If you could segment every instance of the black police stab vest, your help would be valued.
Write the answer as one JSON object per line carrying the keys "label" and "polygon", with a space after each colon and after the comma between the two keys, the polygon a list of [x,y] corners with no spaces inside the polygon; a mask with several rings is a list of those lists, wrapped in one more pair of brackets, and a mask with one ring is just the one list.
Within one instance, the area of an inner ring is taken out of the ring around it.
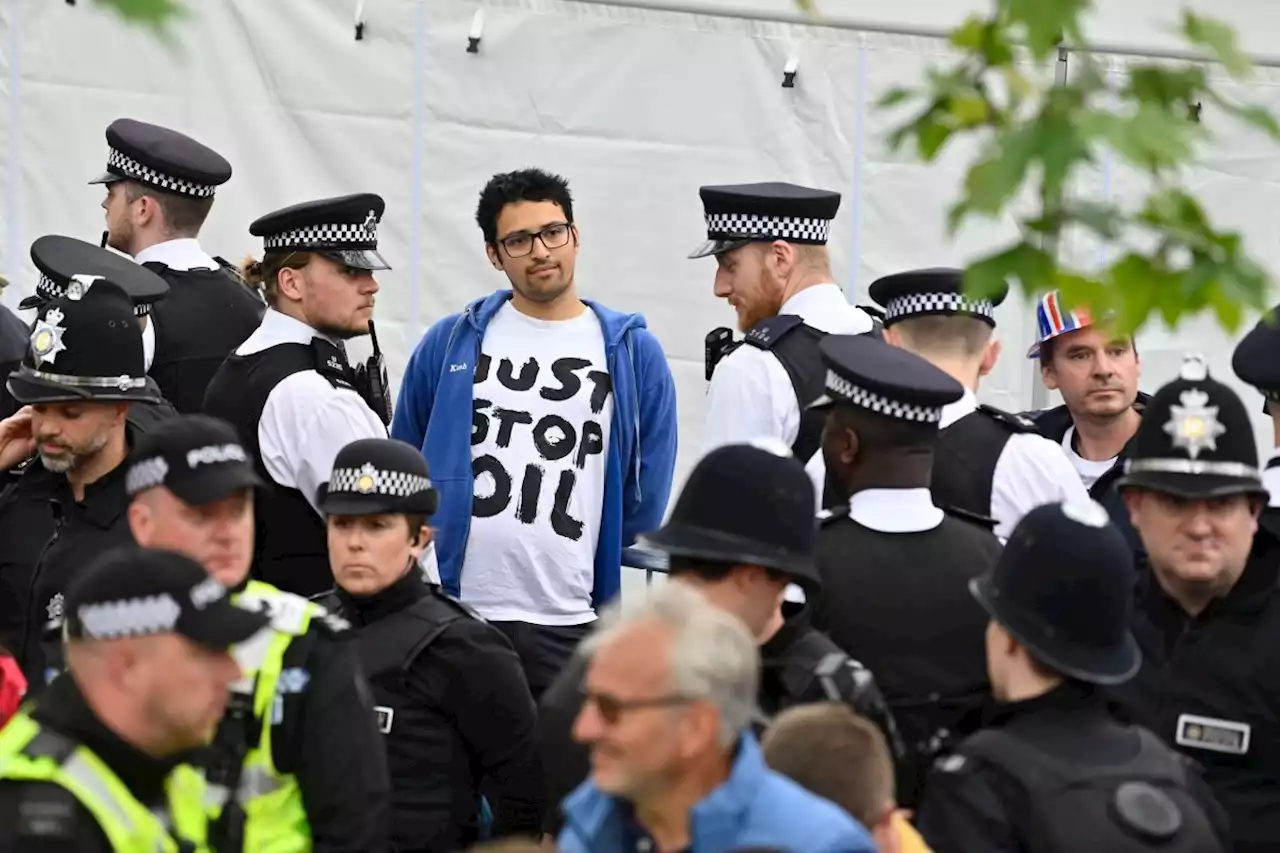
{"label": "black police stab vest", "polygon": [[[808,405],[824,394],[827,369],[820,354],[819,344],[828,334],[806,324],[798,315],[780,315],[757,322],[746,334],[743,343],[771,352],[783,366],[789,377],[799,406],[800,423],[796,439],[791,446],[792,453],[803,463],[807,463],[820,448],[825,412],[809,410]],[[828,471],[824,491],[823,507],[842,500],[840,486]],[[882,334],[878,320],[866,335],[878,337]]]}
{"label": "black police stab vest", "polygon": [[[409,674],[415,662],[454,621],[475,618],[460,604],[434,590],[407,607],[378,621],[355,628],[361,666],[372,690],[380,729],[385,736],[392,791],[392,836],[394,849],[451,850],[466,848],[478,840],[474,831],[478,809],[476,781],[466,745],[457,732],[457,721],[440,708],[427,704],[423,697],[412,693]],[[341,600],[335,594],[319,601],[334,612],[341,612]]]}
{"label": "black police stab vest", "polygon": [[245,449],[252,454],[258,475],[268,485],[260,492],[255,503],[256,543],[252,576],[286,591],[310,598],[332,588],[332,576],[327,551],[327,536],[324,523],[299,490],[275,484],[264,465],[258,439],[259,422],[270,393],[283,380],[300,371],[315,370],[335,387],[351,388],[348,367],[340,351],[328,342],[315,337],[311,344],[280,344],[249,355],[228,357],[210,383],[204,401],[204,412],[233,424]]}
{"label": "black police stab vest", "polygon": [[990,516],[993,481],[996,465],[1011,436],[1018,433],[1036,433],[1035,426],[1028,419],[980,404],[976,410],[960,418],[940,431],[935,449],[931,483],[931,491],[934,501],[939,507],[948,508],[983,517]]}
{"label": "black police stab vest", "polygon": [[165,397],[183,414],[201,413],[207,387],[224,360],[255,331],[261,321],[265,307],[242,282],[225,269],[201,269],[178,271],[159,263],[152,262],[142,265],[156,273],[170,285],[169,294],[152,307],[156,337],[156,351],[149,373],[156,381]]}

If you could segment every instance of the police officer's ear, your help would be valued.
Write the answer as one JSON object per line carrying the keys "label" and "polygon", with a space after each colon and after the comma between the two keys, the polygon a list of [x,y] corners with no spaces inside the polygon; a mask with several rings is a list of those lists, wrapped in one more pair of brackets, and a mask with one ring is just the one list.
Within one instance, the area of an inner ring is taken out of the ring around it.
{"label": "police officer's ear", "polygon": [[130,404],[126,402],[118,402],[111,405],[114,410],[114,423],[124,423],[126,420]]}
{"label": "police officer's ear", "polygon": [[762,260],[764,265],[780,279],[785,280],[790,276],[798,262],[798,251],[796,246],[783,240],[776,240],[766,246]]}
{"label": "police officer's ear", "polygon": [[305,282],[305,268],[282,267],[276,273],[276,292],[281,295],[293,301],[301,301],[303,294],[303,289]]}
{"label": "police officer's ear", "polygon": [[985,377],[992,371],[998,360],[1002,351],[1002,342],[993,335],[985,344],[979,366],[979,377]]}

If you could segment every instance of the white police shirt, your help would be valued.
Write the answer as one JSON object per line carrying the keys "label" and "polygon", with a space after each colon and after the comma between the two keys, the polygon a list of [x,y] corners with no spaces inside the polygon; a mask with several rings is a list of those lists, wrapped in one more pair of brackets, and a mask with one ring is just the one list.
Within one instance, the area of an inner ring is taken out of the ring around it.
{"label": "white police shirt", "polygon": [[[219,269],[219,263],[202,249],[197,238],[179,238],[152,245],[138,252],[134,259],[139,265],[150,262],[158,262],[175,271],[186,271],[196,269]],[[145,364],[145,370],[149,371],[153,363],[156,345],[155,318],[154,314],[149,314],[143,330],[143,340]]]}
{"label": "white police shirt", "polygon": [[[702,440],[703,455],[720,446],[765,437],[777,438],[790,447],[798,436],[801,415],[800,406],[787,371],[772,353],[744,343],[723,359],[717,366],[707,390]],[[779,315],[797,315],[809,326],[829,334],[860,334],[872,330],[874,320],[865,312],[849,304],[841,288],[833,282],[807,287],[788,299],[779,310]],[[808,461],[807,470],[814,482],[820,504],[825,478],[825,468],[820,452]]]}
{"label": "white police shirt", "polygon": [[[1053,441],[1033,433],[1018,433],[1010,436],[997,461],[993,475],[989,516],[997,521],[994,534],[1003,541],[1007,540],[1019,520],[1031,510],[1042,504],[1087,499],[1089,494],[1076,471],[1060,446]],[[973,391],[966,389],[961,399],[943,407],[939,426],[943,429],[976,410],[978,403]]]}

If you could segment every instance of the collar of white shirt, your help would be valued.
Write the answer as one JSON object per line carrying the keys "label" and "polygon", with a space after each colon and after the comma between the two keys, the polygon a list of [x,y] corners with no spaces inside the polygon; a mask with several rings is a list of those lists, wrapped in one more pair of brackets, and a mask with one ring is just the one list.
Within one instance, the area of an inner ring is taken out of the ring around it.
{"label": "collar of white shirt", "polygon": [[860,334],[871,330],[874,322],[867,313],[849,304],[843,291],[835,283],[825,283],[804,288],[786,300],[778,311],[779,315],[799,315],[806,324],[829,334]]}
{"label": "collar of white shirt", "polygon": [[269,307],[265,312],[261,324],[244,346],[247,347],[252,341],[254,345],[251,351],[256,352],[276,345],[291,343],[309,344],[313,338],[319,337],[337,345],[336,341],[303,322]]}
{"label": "collar of white shirt", "polygon": [[158,262],[175,271],[187,271],[195,269],[218,269],[219,265],[216,260],[202,249],[198,240],[194,238],[179,238],[155,244],[140,251],[134,258],[137,263]]}
{"label": "collar of white shirt", "polygon": [[849,517],[866,528],[886,533],[909,533],[922,532],[934,529],[943,521],[944,512],[934,504],[928,488],[889,489],[875,488],[857,492],[849,500]]}
{"label": "collar of white shirt", "polygon": [[962,397],[954,402],[946,405],[942,408],[939,429],[944,429],[977,409],[977,403],[976,396],[972,390],[965,388]]}

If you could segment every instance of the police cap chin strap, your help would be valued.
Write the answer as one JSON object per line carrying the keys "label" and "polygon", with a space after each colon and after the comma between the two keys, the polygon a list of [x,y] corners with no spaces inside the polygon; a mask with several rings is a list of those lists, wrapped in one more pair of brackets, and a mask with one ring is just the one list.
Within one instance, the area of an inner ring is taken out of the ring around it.
{"label": "police cap chin strap", "polygon": [[369,324],[369,333],[371,338],[373,353],[366,363],[357,365],[354,370],[354,385],[357,391],[386,426],[390,425],[392,418],[392,402],[390,397],[388,373],[385,364],[385,360],[379,345],[374,322],[371,317]]}

